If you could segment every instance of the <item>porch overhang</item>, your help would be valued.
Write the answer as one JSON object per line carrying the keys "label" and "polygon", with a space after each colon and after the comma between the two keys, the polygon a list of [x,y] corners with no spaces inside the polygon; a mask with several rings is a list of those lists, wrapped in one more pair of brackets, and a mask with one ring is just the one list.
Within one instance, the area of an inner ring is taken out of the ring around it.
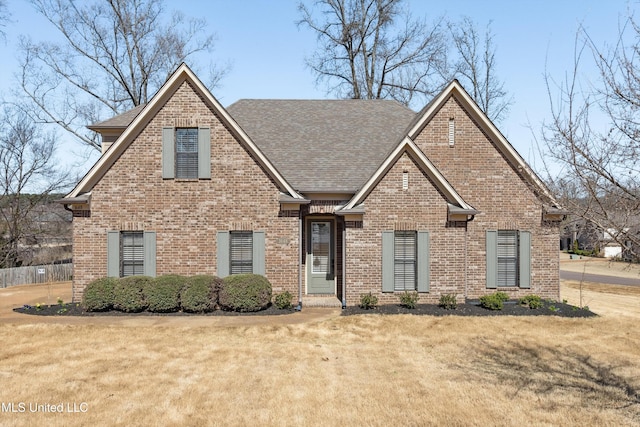
{"label": "porch overhang", "polygon": [[279,201],[281,206],[281,210],[300,210],[301,205],[307,205],[312,201],[305,199],[297,198],[285,193],[280,193],[279,197]]}
{"label": "porch overhang", "polygon": [[360,204],[350,209],[339,209],[335,211],[335,215],[344,217],[345,221],[362,221],[365,213],[365,209],[364,204]]}
{"label": "porch overhang", "polygon": [[481,212],[470,207],[466,208],[461,207],[450,203],[448,203],[448,207],[447,216],[448,221],[469,221],[473,220],[474,216]]}

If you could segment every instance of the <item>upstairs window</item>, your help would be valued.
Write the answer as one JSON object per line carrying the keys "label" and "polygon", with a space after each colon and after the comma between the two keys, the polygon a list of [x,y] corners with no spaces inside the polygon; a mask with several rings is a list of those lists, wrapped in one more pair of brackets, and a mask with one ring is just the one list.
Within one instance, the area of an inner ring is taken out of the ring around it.
{"label": "upstairs window", "polygon": [[165,127],[162,131],[162,179],[184,179],[188,180],[203,179],[211,179],[211,135],[210,128],[206,127],[194,128],[183,128]]}
{"label": "upstairs window", "polygon": [[176,131],[175,176],[179,179],[198,179],[198,128],[177,128]]}

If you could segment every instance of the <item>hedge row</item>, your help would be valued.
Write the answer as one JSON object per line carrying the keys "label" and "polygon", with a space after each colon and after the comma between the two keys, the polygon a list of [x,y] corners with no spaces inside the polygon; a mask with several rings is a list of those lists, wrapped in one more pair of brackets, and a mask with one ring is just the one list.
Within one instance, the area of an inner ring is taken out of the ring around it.
{"label": "hedge row", "polygon": [[154,278],[145,276],[134,276],[119,278],[101,278],[90,283],[84,291],[83,304],[87,311],[100,311],[117,310],[129,313],[141,312],[146,310],[155,313],[169,313],[179,311],[194,313],[205,313],[214,310],[218,307],[224,310],[247,312],[263,310],[271,304],[271,284],[265,277],[254,274],[238,274],[221,279],[217,277],[205,275],[188,277],[172,275],[162,276]]}

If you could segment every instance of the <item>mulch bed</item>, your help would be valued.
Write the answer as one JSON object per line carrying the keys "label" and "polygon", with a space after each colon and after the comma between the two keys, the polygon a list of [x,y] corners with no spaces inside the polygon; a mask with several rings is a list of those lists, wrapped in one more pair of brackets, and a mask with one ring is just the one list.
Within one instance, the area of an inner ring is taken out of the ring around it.
{"label": "mulch bed", "polygon": [[[544,302],[542,307],[538,309],[530,309],[526,306],[522,306],[513,301],[506,302],[503,309],[498,311],[489,310],[479,306],[478,302],[472,301],[464,304],[458,304],[456,310],[446,310],[434,304],[418,304],[413,310],[397,305],[382,305],[372,309],[363,309],[358,306],[350,306],[342,310],[341,315],[376,314],[384,315],[401,314],[444,316],[449,315],[466,316],[552,316],[582,318],[597,316],[594,312],[559,302]],[[126,313],[114,310],[99,312],[86,312],[80,304],[66,304],[43,305],[39,307],[26,305],[22,307],[13,309],[15,312],[34,315],[51,316],[226,316],[285,315],[295,313],[294,309],[281,310],[273,305],[262,311],[242,313],[238,312],[218,310],[206,313],[188,313],[184,312],[162,313],[141,312],[137,313]]]}
{"label": "mulch bed", "polygon": [[88,312],[83,309],[81,304],[70,303],[66,304],[42,305],[39,307],[26,305],[12,310],[15,312],[33,315],[50,316],[147,316],[244,316],[267,315],[284,315],[296,312],[292,309],[279,309],[273,305],[261,311],[255,312],[240,312],[217,310],[211,312],[201,313],[176,312],[164,313],[155,313],[146,311],[134,313],[127,313],[115,310],[104,311],[100,312]]}
{"label": "mulch bed", "polygon": [[413,310],[399,305],[382,305],[372,309],[363,309],[358,306],[348,307],[342,311],[342,315],[373,314],[380,314],[384,315],[395,314],[407,314],[420,315],[443,316],[451,315],[462,316],[549,316],[580,318],[597,316],[598,315],[586,309],[582,309],[571,305],[559,302],[550,302],[544,301],[542,307],[538,309],[531,309],[526,306],[522,306],[515,301],[505,301],[503,310],[491,310],[481,307],[477,301],[472,301],[462,304],[458,304],[456,309],[452,310],[447,310],[435,304],[418,304]]}

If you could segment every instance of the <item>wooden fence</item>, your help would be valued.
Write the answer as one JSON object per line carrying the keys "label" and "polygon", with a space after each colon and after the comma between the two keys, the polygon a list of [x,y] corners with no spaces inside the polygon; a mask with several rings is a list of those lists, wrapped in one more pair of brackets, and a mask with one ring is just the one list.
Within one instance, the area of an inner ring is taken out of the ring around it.
{"label": "wooden fence", "polygon": [[72,279],[73,271],[73,263],[64,263],[62,264],[54,264],[0,269],[0,288],[6,288],[12,286],[23,284],[29,284],[62,281],[68,281]]}

